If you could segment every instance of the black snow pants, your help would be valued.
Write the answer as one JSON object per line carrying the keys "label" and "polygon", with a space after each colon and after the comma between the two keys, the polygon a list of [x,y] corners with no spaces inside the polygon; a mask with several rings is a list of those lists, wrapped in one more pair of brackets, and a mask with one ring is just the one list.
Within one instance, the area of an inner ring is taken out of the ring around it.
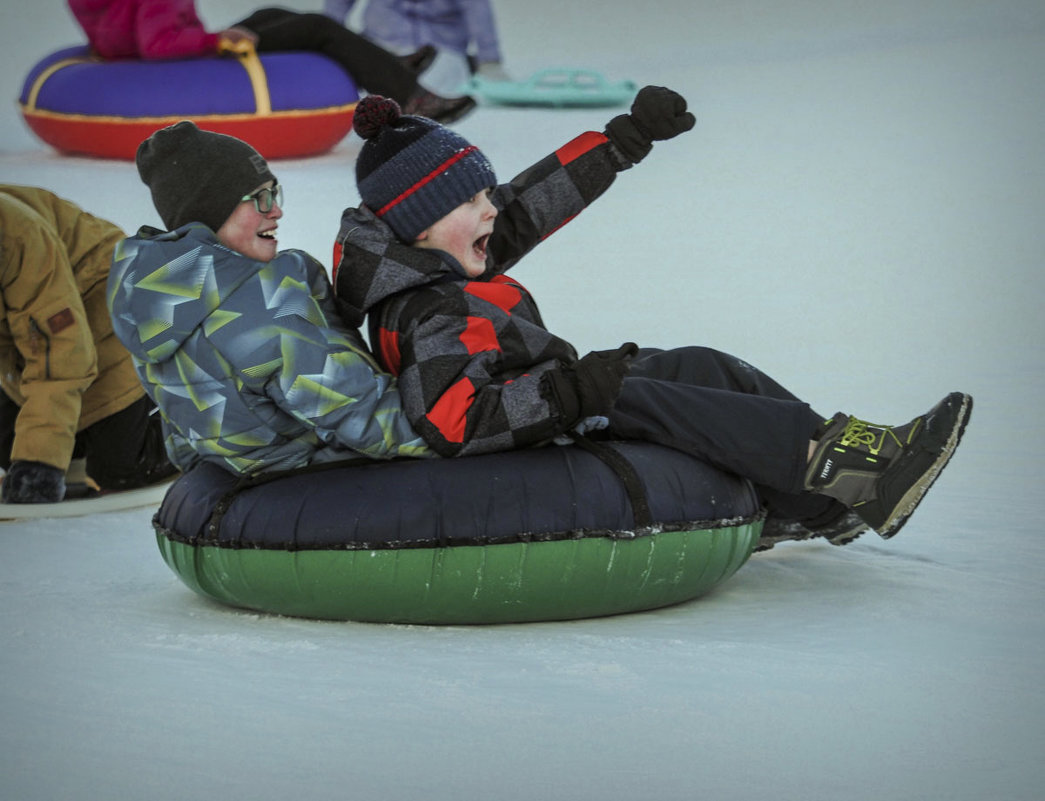
{"label": "black snow pants", "polygon": [[[145,396],[124,409],[98,421],[77,434],[73,458],[86,458],[86,472],[103,490],[121,490],[139,487],[154,483],[177,472],[167,457],[160,415],[149,398]],[[10,467],[16,420],[20,408],[4,392],[0,391],[0,467],[6,470]]]}
{"label": "black snow pants", "polygon": [[258,52],[274,52],[300,50],[321,53],[339,64],[358,86],[371,93],[390,97],[402,105],[419,90],[416,76],[395,56],[369,40],[349,30],[329,17],[316,13],[302,13],[276,8],[263,8],[236,25],[256,33],[259,38],[256,48]]}
{"label": "black snow pants", "polygon": [[845,508],[835,500],[803,490],[808,444],[825,419],[770,377],[737,357],[706,347],[686,347],[667,350],[642,348],[634,361],[609,418],[609,435],[652,442],[687,452],[715,466],[751,480],[771,515],[815,526],[834,520]]}

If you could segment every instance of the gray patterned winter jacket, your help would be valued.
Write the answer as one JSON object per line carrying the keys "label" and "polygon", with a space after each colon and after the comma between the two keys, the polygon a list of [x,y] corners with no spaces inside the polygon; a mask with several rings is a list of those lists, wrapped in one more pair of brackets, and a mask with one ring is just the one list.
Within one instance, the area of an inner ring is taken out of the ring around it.
{"label": "gray patterned winter jacket", "polygon": [[167,448],[175,464],[184,471],[200,460],[214,462],[238,474],[254,474],[361,456],[384,459],[402,456],[432,456],[404,415],[394,378],[380,370],[358,333],[339,321],[325,269],[305,252],[287,249],[269,263],[254,261],[221,245],[210,228],[194,223],[167,233],[146,227],[117,246],[108,283],[108,303],[117,336],[133,357],[138,375],[167,422]]}

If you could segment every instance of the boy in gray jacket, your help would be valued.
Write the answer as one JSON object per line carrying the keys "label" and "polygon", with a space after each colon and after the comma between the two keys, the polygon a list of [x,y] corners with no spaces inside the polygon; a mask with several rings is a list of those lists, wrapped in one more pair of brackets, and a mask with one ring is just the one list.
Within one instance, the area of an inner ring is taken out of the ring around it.
{"label": "boy in gray jacket", "polygon": [[404,414],[394,378],[379,368],[356,330],[340,323],[325,268],[304,251],[279,251],[276,237],[283,193],[264,159],[251,146],[235,138],[201,130],[185,120],[153,134],[137,151],[137,165],[168,231],[146,227],[118,244],[109,277],[107,299],[116,335],[132,355],[138,376],[162,413],[167,428],[167,448],[173,462],[184,471],[203,459],[240,474],[254,474],[355,457],[432,456]]}

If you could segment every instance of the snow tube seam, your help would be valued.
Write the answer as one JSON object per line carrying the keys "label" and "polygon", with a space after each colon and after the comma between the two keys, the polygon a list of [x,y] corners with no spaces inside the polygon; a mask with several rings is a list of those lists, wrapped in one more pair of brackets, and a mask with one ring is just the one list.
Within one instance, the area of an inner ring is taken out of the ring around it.
{"label": "snow tube seam", "polygon": [[545,532],[520,532],[509,536],[493,537],[447,537],[430,540],[404,540],[356,541],[333,544],[300,544],[290,540],[283,542],[270,542],[241,539],[226,542],[218,539],[220,525],[207,524],[206,534],[199,536],[186,536],[164,525],[158,512],[151,520],[155,533],[171,541],[191,546],[211,547],[229,550],[265,550],[295,552],[320,551],[406,550],[413,549],[482,546],[506,544],[578,541],[588,539],[632,540],[664,533],[736,527],[761,523],[764,519],[764,510],[755,515],[713,519],[659,523],[630,530],[617,530],[605,528],[579,529]]}

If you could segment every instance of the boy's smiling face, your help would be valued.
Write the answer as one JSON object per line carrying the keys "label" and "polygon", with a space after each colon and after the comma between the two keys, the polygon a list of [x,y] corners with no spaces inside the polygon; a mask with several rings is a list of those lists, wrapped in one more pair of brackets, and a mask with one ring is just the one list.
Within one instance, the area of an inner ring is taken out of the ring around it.
{"label": "boy's smiling face", "polygon": [[457,259],[469,277],[477,277],[486,271],[486,247],[498,211],[489,198],[490,190],[484,190],[463,203],[420,234],[414,244],[418,247],[442,250]]}
{"label": "boy's smiling face", "polygon": [[[279,220],[283,214],[279,205],[274,202],[269,211],[263,213],[259,211],[254,200],[245,200],[240,202],[230,216],[216,233],[218,240],[228,247],[254,260],[268,262],[276,257],[278,245],[276,234]],[[258,188],[273,187],[274,181],[268,181]]]}

